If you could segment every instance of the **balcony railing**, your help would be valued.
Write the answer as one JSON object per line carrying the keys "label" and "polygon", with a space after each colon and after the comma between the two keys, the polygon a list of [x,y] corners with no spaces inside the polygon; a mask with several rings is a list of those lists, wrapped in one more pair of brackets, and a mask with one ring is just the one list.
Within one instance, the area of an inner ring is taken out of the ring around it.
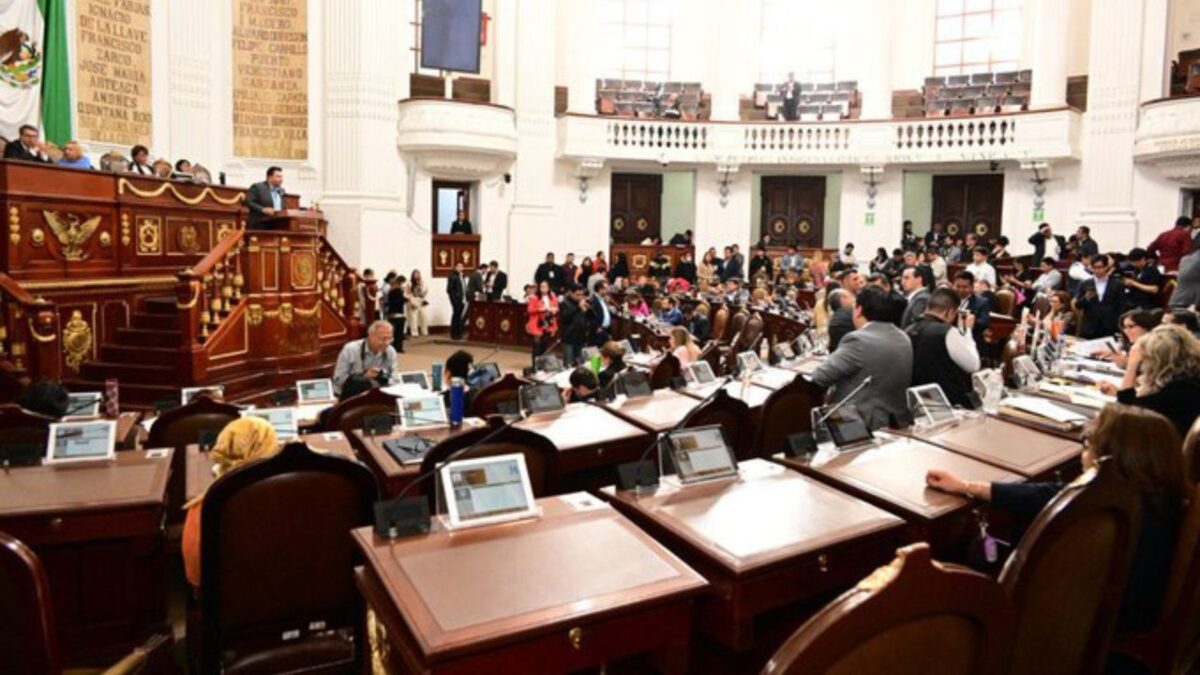
{"label": "balcony railing", "polygon": [[1138,129],[1136,134],[1133,153],[1136,161],[1156,167],[1167,178],[1192,186],[1200,185],[1200,95],[1148,101],[1142,105]]}
{"label": "balcony railing", "polygon": [[1053,160],[1079,157],[1080,113],[1071,108],[983,116],[897,120],[790,123],[686,122],[567,114],[559,118],[559,153],[563,158],[670,161],[703,163],[776,164],[881,164],[1000,160]]}

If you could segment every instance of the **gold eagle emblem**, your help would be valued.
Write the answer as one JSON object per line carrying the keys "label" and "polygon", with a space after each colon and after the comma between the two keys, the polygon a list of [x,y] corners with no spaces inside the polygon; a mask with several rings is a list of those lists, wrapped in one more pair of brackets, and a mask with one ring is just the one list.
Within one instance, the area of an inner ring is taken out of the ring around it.
{"label": "gold eagle emblem", "polygon": [[64,258],[68,261],[82,261],[88,256],[84,247],[98,228],[102,219],[100,215],[84,220],[84,216],[72,213],[61,214],[55,211],[42,210],[47,224],[61,245]]}

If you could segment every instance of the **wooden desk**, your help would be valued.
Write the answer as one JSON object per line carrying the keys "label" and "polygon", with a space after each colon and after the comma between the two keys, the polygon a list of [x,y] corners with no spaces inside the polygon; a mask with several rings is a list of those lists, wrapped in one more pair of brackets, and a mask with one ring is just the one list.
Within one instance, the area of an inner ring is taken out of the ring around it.
{"label": "wooden desk", "polygon": [[1023,480],[1019,475],[916,439],[879,434],[880,444],[861,449],[810,459],[775,456],[775,460],[898,515],[909,523],[910,541],[929,541],[938,558],[956,560],[962,557],[967,542],[979,532],[971,512],[973,501],[926,487],[925,476],[928,469],[941,468],[973,480],[1012,482]]}
{"label": "wooden desk", "polygon": [[606,408],[617,416],[651,432],[660,432],[671,428],[681,421],[699,405],[698,399],[669,389],[655,390],[649,397],[627,400],[618,407],[611,403],[605,404]]}
{"label": "wooden desk", "polygon": [[155,633],[169,633],[164,589],[165,567],[162,524],[171,450],[158,451],[164,456],[152,458],[142,451],[119,452],[113,461],[86,462],[18,468],[0,472],[0,529],[29,545],[38,555],[47,571],[53,600],[59,640],[66,665],[111,664]]}
{"label": "wooden desk", "polygon": [[750,380],[755,385],[766,388],[773,391],[780,389],[789,384],[798,376],[798,371],[775,367],[771,366],[767,366],[762,370],[752,374]]}
{"label": "wooden desk", "polygon": [[[421,466],[420,462],[402,464],[383,446],[383,442],[410,436],[412,432],[404,432],[397,426],[392,433],[374,436],[365,435],[361,429],[352,431],[349,437],[350,443],[357,452],[358,456],[375,474],[383,496],[388,498],[396,496],[406,488],[411,480],[419,475]],[[436,444],[452,436],[484,425],[483,421],[477,418],[465,418],[462,428],[443,427],[422,430],[418,435]],[[420,494],[419,489],[414,489],[412,494]]]}
{"label": "wooden desk", "polygon": [[387,636],[375,647],[390,672],[456,673],[567,672],[600,665],[629,655],[656,652],[662,672],[685,673],[693,602],[707,585],[703,578],[602,501],[585,495],[574,495],[592,504],[583,510],[559,497],[542,498],[542,518],[451,533],[444,531],[392,541],[376,540],[370,527],[354,530],[353,536],[366,561],[356,572],[357,585]]}
{"label": "wooden desk", "polygon": [[[185,501],[189,501],[207,490],[215,480],[211,458],[207,452],[201,452],[198,445],[192,444],[186,447],[186,470]],[[299,439],[308,445],[312,450],[359,461],[349,441],[339,432],[300,435]]]}
{"label": "wooden desk", "polygon": [[604,488],[603,496],[707,578],[713,586],[697,604],[696,628],[734,650],[752,647],[755,617],[770,609],[810,601],[828,592],[849,587],[877,567],[891,560],[905,533],[904,520],[773,462],[754,458],[740,463],[741,477],[684,486],[661,485],[650,494]]}
{"label": "wooden desk", "polygon": [[[772,394],[774,390],[754,383],[747,384],[740,381],[728,382],[723,388],[730,396],[746,403],[754,413],[761,414],[761,409],[767,398]],[[684,388],[680,393],[702,400],[714,392],[715,383],[702,386]]]}
{"label": "wooden desk", "polygon": [[808,355],[790,361],[777,364],[776,367],[780,369],[791,370],[810,380],[816,369],[829,357],[825,356],[818,356]]}
{"label": "wooden desk", "polygon": [[1068,481],[1080,472],[1079,456],[1082,452],[1082,445],[1074,440],[1041,432],[1032,428],[992,416],[982,415],[972,419],[965,419],[951,426],[928,431],[908,430],[904,434],[919,437],[924,441],[993,465],[1032,480],[1051,480]]}
{"label": "wooden desk", "polygon": [[565,411],[557,417],[534,416],[517,423],[516,427],[539,434],[551,441],[559,451],[559,470],[567,489],[596,488],[615,482],[615,475],[612,470],[619,464],[637,459],[653,439],[652,434],[618,417],[604,407],[583,403],[567,404]]}

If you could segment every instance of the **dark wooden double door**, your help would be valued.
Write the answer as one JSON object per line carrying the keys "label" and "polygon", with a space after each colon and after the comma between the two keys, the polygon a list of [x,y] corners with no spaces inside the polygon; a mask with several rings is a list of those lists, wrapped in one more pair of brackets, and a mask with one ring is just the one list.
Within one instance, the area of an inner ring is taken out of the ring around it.
{"label": "dark wooden double door", "polygon": [[947,233],[959,236],[972,232],[982,240],[997,237],[1001,233],[1004,174],[968,174],[964,175],[934,175],[932,186],[932,222],[942,222]]}
{"label": "dark wooden double door", "polygon": [[762,176],[761,181],[761,212],[760,235],[770,234],[773,245],[795,245],[799,247],[821,247],[823,242],[823,211],[825,199],[826,181],[825,176]]}
{"label": "dark wooden double door", "polygon": [[650,237],[661,238],[661,218],[663,179],[662,174],[643,174],[613,173],[612,178],[610,219],[610,235],[613,242],[620,243],[638,243]]}

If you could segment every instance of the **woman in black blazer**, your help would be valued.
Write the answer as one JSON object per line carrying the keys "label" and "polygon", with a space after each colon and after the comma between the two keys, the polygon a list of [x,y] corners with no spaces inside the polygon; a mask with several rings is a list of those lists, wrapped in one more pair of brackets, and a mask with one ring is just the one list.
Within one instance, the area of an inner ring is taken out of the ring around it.
{"label": "woman in black blazer", "polygon": [[1181,326],[1167,324],[1159,326],[1137,338],[1128,354],[1125,374],[1120,387],[1107,382],[1100,383],[1101,390],[1108,394],[1117,396],[1118,402],[1146,408],[1162,414],[1172,421],[1181,437],[1185,437],[1200,413],[1200,340]]}
{"label": "woman in black blazer", "polygon": [[[1141,527],[1118,617],[1118,629],[1137,630],[1153,627],[1157,619],[1186,503],[1188,488],[1179,435],[1169,420],[1155,412],[1142,408],[1112,404],[1101,410],[1081,459],[1086,470],[1092,469],[1098,461],[1114,461],[1120,474],[1140,491]],[[964,480],[947,471],[932,468],[927,474],[926,483],[933,488],[991,502],[994,508],[1032,519],[1064,486],[1060,483],[994,483]]]}

